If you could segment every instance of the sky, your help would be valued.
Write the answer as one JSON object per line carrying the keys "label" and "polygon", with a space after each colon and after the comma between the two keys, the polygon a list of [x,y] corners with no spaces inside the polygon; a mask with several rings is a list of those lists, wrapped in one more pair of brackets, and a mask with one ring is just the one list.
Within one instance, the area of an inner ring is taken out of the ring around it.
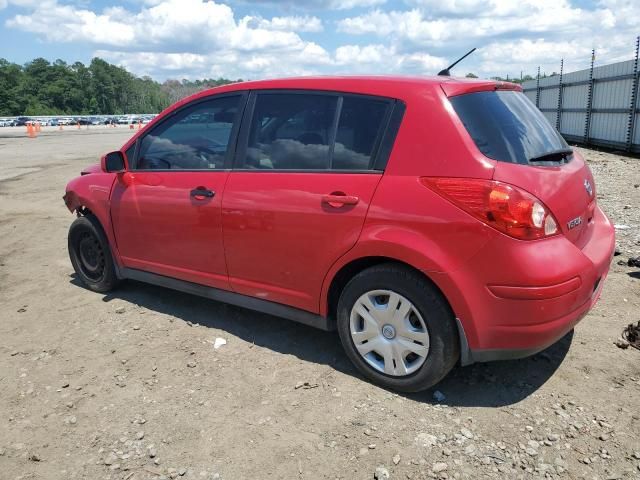
{"label": "sky", "polygon": [[634,58],[636,35],[640,34],[640,0],[222,0],[0,0],[0,57],[21,64],[38,57],[88,63],[94,55],[124,67],[137,75],[148,75],[157,80],[211,78],[252,79],[321,74],[388,74],[433,75],[473,47],[479,49],[452,71],[461,76],[471,72],[481,77],[535,75],[538,65],[548,74],[559,70],[560,59],[564,58],[566,72],[588,68],[592,48],[596,48],[596,65]]}

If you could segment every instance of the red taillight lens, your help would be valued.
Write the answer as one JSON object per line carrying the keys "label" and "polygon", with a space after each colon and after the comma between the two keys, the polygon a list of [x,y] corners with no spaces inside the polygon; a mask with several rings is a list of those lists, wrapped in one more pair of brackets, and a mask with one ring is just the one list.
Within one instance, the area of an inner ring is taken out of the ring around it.
{"label": "red taillight lens", "polygon": [[478,179],[431,177],[422,177],[420,182],[486,224],[514,238],[525,240],[531,240],[547,237],[558,233],[557,222],[549,210],[545,207],[541,201],[531,194],[512,185],[496,181]]}

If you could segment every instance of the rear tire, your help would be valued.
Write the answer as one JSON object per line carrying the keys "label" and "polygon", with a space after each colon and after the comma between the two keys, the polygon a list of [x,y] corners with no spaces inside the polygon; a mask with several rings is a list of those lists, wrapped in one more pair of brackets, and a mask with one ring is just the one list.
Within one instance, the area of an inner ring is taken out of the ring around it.
{"label": "rear tire", "polygon": [[78,217],[70,227],[68,237],[68,248],[71,262],[76,273],[82,282],[91,290],[102,293],[110,291],[117,285],[118,281],[108,241],[98,220],[92,215]]}
{"label": "rear tire", "polygon": [[366,269],[352,278],[342,292],[337,309],[337,329],[347,356],[363,375],[380,386],[398,391],[413,392],[425,390],[436,384],[448,374],[458,361],[460,353],[458,333],[454,317],[448,304],[436,287],[417,272],[408,267],[392,263],[386,263]]}

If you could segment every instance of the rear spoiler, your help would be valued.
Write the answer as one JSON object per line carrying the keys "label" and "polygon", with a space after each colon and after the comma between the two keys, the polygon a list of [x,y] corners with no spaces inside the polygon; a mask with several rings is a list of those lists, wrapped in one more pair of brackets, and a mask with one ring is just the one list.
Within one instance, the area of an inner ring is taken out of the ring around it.
{"label": "rear spoiler", "polygon": [[441,87],[447,97],[451,97],[464,94],[477,92],[502,90],[523,92],[521,85],[509,82],[488,80],[484,81],[475,81],[453,80],[441,83]]}

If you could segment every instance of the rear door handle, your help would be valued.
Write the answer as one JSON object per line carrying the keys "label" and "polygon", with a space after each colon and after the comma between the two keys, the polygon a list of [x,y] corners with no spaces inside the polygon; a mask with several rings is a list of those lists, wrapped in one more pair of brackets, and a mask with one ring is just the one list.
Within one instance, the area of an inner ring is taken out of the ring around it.
{"label": "rear door handle", "polygon": [[355,205],[359,202],[359,198],[357,196],[353,196],[340,193],[333,193],[331,194],[323,195],[322,202],[327,204],[335,208],[341,207],[345,205]]}
{"label": "rear door handle", "polygon": [[210,198],[214,197],[215,193],[214,191],[210,190],[205,187],[198,187],[192,190],[191,190],[190,194],[192,197],[199,198]]}

